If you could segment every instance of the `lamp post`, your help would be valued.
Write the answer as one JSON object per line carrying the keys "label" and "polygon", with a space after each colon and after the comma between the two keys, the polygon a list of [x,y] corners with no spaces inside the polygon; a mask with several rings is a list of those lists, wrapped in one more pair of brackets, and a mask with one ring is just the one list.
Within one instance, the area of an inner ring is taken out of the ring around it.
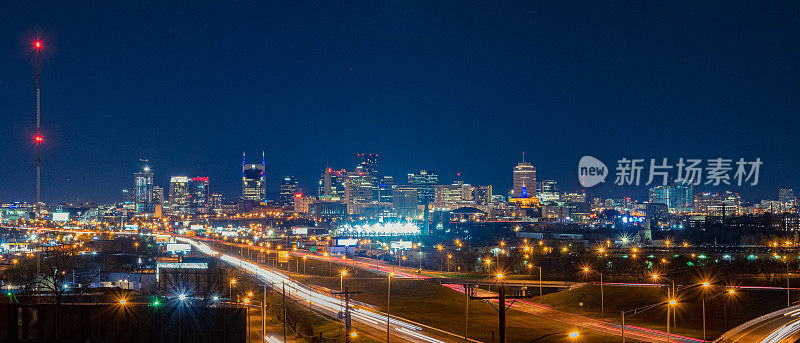
{"label": "lamp post", "polygon": [[539,291],[540,303],[543,303],[542,281],[542,270],[541,266],[535,266],[531,264],[527,264],[528,267],[532,277],[533,275],[533,268],[538,268],[539,272]]}
{"label": "lamp post", "polygon": [[447,264],[448,272],[450,272],[450,268],[452,257],[453,257],[452,254],[448,254],[447,257],[448,261],[447,259]]}
{"label": "lamp post", "polygon": [[706,340],[706,329],[705,308],[705,291],[709,286],[709,284],[710,283],[706,282],[703,284],[704,288],[702,294],[702,311],[703,311],[702,315],[702,319],[703,323],[702,322],[703,334],[703,340]]}
{"label": "lamp post", "polygon": [[306,274],[306,264],[307,256],[304,255],[303,257],[304,269],[303,268],[304,272],[303,274]]}
{"label": "lamp post", "polygon": [[[600,276],[600,280],[601,300],[601,316],[604,316],[604,299],[603,278],[603,274],[600,270],[598,272]],[[592,270],[588,267],[584,267],[583,269],[584,273],[588,273],[586,274],[592,273]]]}
{"label": "lamp post", "polygon": [[667,331],[666,329],[667,335],[667,342],[670,342],[670,311],[671,307],[675,305],[677,302],[673,299],[668,301],[667,308],[667,314],[666,323]]}
{"label": "lamp post", "polygon": [[346,270],[342,270],[340,274],[340,292],[343,291],[343,279],[347,272]]}
{"label": "lamp post", "polygon": [[232,288],[236,283],[236,279],[231,279],[229,283],[229,299],[232,299]]}
{"label": "lamp post", "polygon": [[390,338],[390,305],[391,283],[391,279],[393,275],[394,277],[394,273],[393,272],[388,275],[387,292],[387,319],[386,324],[387,336],[386,342],[388,343]]}

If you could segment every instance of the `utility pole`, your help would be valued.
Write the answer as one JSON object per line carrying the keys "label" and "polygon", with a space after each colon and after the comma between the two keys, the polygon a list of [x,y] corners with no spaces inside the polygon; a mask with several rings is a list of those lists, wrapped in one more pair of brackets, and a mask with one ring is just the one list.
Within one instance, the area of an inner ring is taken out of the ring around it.
{"label": "utility pole", "polygon": [[283,318],[283,333],[284,343],[286,343],[287,330],[286,305],[286,297],[285,282],[282,282],[282,296]]}
{"label": "utility pole", "polygon": [[267,287],[266,282],[263,287],[262,311],[262,340],[264,336],[265,338],[266,336],[266,295]]}
{"label": "utility pole", "polygon": [[[523,299],[532,298],[532,295],[522,295],[510,296],[505,294],[506,288],[507,287],[501,284],[498,290],[498,296],[470,296],[470,299],[477,299],[490,300],[494,299],[498,300],[498,304],[497,308],[499,315],[499,343],[506,343],[506,312],[508,308],[505,304],[506,299],[513,299],[512,304],[518,299]],[[509,308],[511,305],[509,303]]]}
{"label": "utility pole", "polygon": [[349,309],[349,302],[351,294],[355,294],[364,293],[361,291],[357,291],[349,292],[349,286],[344,288],[344,291],[340,292],[332,292],[331,295],[343,295],[345,300],[344,318],[345,326],[345,342],[348,343],[350,342],[351,332],[350,334],[351,328],[351,317]]}

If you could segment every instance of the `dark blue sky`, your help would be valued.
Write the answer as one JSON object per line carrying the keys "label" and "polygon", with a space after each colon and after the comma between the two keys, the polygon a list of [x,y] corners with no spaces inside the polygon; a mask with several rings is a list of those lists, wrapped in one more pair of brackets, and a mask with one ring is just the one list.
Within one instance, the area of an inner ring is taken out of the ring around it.
{"label": "dark blue sky", "polygon": [[[524,150],[537,167],[539,179],[559,179],[563,191],[577,190],[576,165],[581,155],[594,155],[610,164],[620,158],[701,157],[762,158],[760,187],[734,188],[749,197],[776,196],[778,186],[797,186],[800,155],[797,148],[800,102],[800,2],[687,1],[649,2],[512,2],[502,3],[453,1],[255,2],[102,2],[90,3],[19,1],[0,4],[0,158],[0,201],[34,199],[34,61],[29,42],[39,34],[46,43],[42,80],[44,143],[43,198],[47,201],[80,200],[118,201],[120,188],[130,188],[139,157],[150,158],[159,185],[166,186],[170,175],[210,175],[213,190],[235,198],[240,193],[240,155],[244,149],[256,159],[261,150],[266,150],[270,190],[276,189],[281,176],[293,174],[309,189],[325,166],[352,169],[354,152],[379,152],[384,172],[403,179],[406,172],[422,168],[438,169],[446,182],[459,170],[468,183],[494,185],[496,195],[511,187],[511,169]],[[646,195],[644,186],[630,191]]]}

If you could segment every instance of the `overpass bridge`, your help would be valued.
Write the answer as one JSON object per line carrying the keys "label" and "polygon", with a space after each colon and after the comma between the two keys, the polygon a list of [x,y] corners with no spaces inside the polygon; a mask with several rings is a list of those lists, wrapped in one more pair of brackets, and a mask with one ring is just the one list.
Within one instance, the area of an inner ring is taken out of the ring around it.
{"label": "overpass bridge", "polygon": [[744,323],[725,333],[713,342],[717,343],[792,343],[800,341],[800,305],[796,305],[780,310],[766,314]]}

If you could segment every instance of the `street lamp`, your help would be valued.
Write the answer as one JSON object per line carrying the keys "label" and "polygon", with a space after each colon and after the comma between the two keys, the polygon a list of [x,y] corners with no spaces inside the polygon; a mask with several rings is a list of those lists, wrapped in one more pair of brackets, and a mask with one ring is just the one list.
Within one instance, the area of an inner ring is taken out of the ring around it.
{"label": "street lamp", "polygon": [[448,258],[447,262],[448,272],[450,272],[450,268],[452,257],[453,257],[452,254],[448,254],[447,257]]}
{"label": "street lamp", "polygon": [[236,283],[236,279],[231,279],[229,283],[229,299],[232,299],[232,288]]}
{"label": "street lamp", "polygon": [[677,302],[673,299],[672,299],[668,301],[667,312],[667,324],[666,322],[667,330],[667,342],[670,342],[670,312],[671,308],[675,306]]}
{"label": "street lamp", "polygon": [[[598,272],[600,276],[600,280],[601,300],[601,316],[604,316],[604,294],[603,279],[603,275],[602,271],[598,271]],[[584,273],[590,274],[593,271],[588,267],[584,267],[583,269]]]}
{"label": "street lamp", "polygon": [[710,287],[710,283],[709,282],[705,282],[702,284],[703,288],[701,292],[702,296],[702,319],[703,337],[704,342],[706,339],[706,333],[705,304],[705,296],[706,290]]}
{"label": "street lamp", "polygon": [[342,270],[340,274],[340,292],[343,291],[343,279],[347,272],[346,270]]}
{"label": "street lamp", "polygon": [[386,324],[387,332],[387,337],[386,342],[388,343],[389,342],[390,334],[390,306],[391,278],[396,274],[393,272],[388,275],[387,292],[387,320]]}

